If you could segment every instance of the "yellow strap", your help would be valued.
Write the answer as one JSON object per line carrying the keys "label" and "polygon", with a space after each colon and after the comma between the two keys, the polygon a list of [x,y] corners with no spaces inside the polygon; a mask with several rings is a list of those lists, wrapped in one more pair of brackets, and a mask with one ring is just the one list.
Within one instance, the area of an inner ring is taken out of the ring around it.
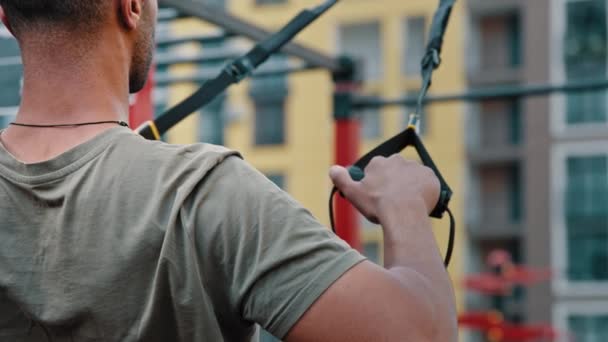
{"label": "yellow strap", "polygon": [[152,132],[154,136],[155,140],[160,140],[161,138],[160,134],[156,125],[155,122],[150,120],[148,123]]}
{"label": "yellow strap", "polygon": [[141,134],[141,132],[145,129],[149,127],[152,133],[155,140],[160,140],[161,138],[160,134],[156,125],[154,121],[150,120],[149,120],[140,125],[135,131],[136,133]]}

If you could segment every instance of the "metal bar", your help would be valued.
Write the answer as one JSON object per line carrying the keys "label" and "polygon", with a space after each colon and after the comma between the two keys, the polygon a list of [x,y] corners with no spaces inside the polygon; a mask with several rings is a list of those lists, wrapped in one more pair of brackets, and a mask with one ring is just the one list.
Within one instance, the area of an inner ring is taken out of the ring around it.
{"label": "metal bar", "polygon": [[154,107],[153,98],[154,84],[153,80],[155,72],[155,68],[151,66],[148,76],[148,80],[143,89],[137,93],[132,95],[132,100],[129,107],[129,125],[134,128],[139,126],[146,122],[154,119]]}
{"label": "metal bar", "polygon": [[165,47],[169,46],[182,44],[194,42],[205,44],[206,43],[214,43],[221,42],[236,35],[229,33],[222,33],[224,34],[207,35],[197,34],[175,37],[168,36],[164,37],[159,37],[156,41],[157,46]]}
{"label": "metal bar", "polygon": [[22,60],[20,56],[8,56],[4,57],[0,57],[0,67],[4,67],[19,66],[22,64]]}
{"label": "metal bar", "polygon": [[[589,91],[604,90],[608,89],[608,80],[597,80],[576,82],[560,85],[552,85],[548,84],[536,85],[510,86],[504,86],[491,88],[471,90],[465,93],[438,95],[428,96],[424,103],[436,103],[460,101],[471,102],[486,100],[520,97],[541,96],[559,92],[564,93]],[[393,99],[385,99],[377,97],[365,96],[357,96],[354,100],[354,107],[358,109],[371,108],[376,108],[390,106],[415,106],[417,102],[417,97],[409,97]]]}
{"label": "metal bar", "polygon": [[[335,163],[346,167],[355,163],[359,155],[361,123],[354,114],[349,118],[335,119]],[[353,248],[362,251],[361,237],[358,212],[349,201],[341,196],[336,196],[335,203],[335,217],[336,231],[339,237],[349,244]]]}
{"label": "metal bar", "polygon": [[158,66],[166,66],[180,64],[218,63],[222,63],[228,60],[240,57],[243,53],[232,49],[231,50],[225,49],[224,50],[216,51],[212,50],[185,55],[177,55],[174,53],[156,53],[155,62]]}
{"label": "metal bar", "polygon": [[[334,135],[335,163],[338,165],[347,166],[354,165],[358,158],[360,150],[361,138],[361,123],[352,106],[352,95],[358,91],[358,85],[355,81],[356,70],[355,65],[350,59],[341,59],[341,67],[339,72],[333,74],[334,86],[333,103]],[[356,210],[351,203],[341,196],[335,196],[334,209],[335,207],[335,229],[337,234],[352,247],[362,252],[359,217]]]}
{"label": "metal bar", "polygon": [[[255,41],[261,41],[271,36],[271,33],[249,22],[231,15],[224,11],[207,6],[193,0],[160,0],[161,5],[174,8],[180,12],[187,15],[196,17],[221,27],[228,32],[249,38]],[[304,46],[300,44],[292,42],[285,46],[282,51],[299,58],[303,60],[308,64],[334,71],[338,70],[339,65],[335,59],[320,52]]]}
{"label": "metal bar", "polygon": [[[184,75],[173,75],[169,73],[158,73],[155,78],[155,84],[158,86],[166,86],[178,83],[192,83],[201,84],[215,77],[218,71],[214,70],[200,70]],[[303,66],[280,68],[269,68],[253,73],[252,78],[261,77],[278,76],[300,72],[314,69],[317,67],[306,65],[301,65]]]}
{"label": "metal bar", "polygon": [[180,14],[176,9],[172,8],[160,8],[157,16],[157,20],[161,22],[164,21],[168,21],[180,18]]}
{"label": "metal bar", "polygon": [[0,107],[0,117],[6,116],[9,117],[15,116],[17,114],[19,107]]}

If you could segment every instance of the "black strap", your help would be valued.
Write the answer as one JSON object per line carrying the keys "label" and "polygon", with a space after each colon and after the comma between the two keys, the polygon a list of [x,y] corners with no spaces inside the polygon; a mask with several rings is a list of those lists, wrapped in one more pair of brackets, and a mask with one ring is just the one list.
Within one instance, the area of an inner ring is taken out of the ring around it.
{"label": "black strap", "polygon": [[439,67],[441,63],[441,55],[444,37],[452,10],[456,0],[441,0],[438,8],[434,16],[429,35],[429,41],[427,45],[426,52],[421,62],[421,67],[422,85],[418,100],[417,113],[422,113],[423,109],[423,102],[432,83],[432,77],[433,71]]}
{"label": "black strap", "polygon": [[337,3],[339,0],[327,0],[322,4],[312,9],[305,10],[300,13],[279,31],[258,44],[245,55],[228,64],[216,78],[204,83],[199,89],[183,101],[166,112],[154,121],[147,122],[137,129],[138,133],[147,139],[155,140],[185,118],[197,110],[206,105],[232,85],[238,83],[245,78],[251,75],[253,71],[289,42],[299,33]]}
{"label": "black strap", "polygon": [[[204,83],[200,88],[182,102],[170,109],[163,115],[158,118],[155,122],[159,132],[161,135],[180,122],[192,113],[213,101],[216,97],[220,95],[231,85],[238,82],[235,76],[230,74],[225,68],[219,76],[214,79]],[[149,139],[153,137],[145,137]]]}

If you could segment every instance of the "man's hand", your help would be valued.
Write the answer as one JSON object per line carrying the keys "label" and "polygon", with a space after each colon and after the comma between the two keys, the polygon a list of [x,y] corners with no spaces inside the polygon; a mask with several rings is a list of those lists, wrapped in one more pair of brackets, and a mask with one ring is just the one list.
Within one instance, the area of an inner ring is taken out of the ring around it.
{"label": "man's hand", "polygon": [[353,181],[344,167],[335,166],[331,169],[330,176],[336,186],[364,216],[374,223],[379,223],[384,218],[403,208],[410,208],[416,210],[424,210],[428,215],[433,210],[437,203],[439,197],[440,185],[439,181],[432,170],[415,162],[406,160],[397,154],[389,158],[375,157],[365,169],[365,178],[360,182]]}

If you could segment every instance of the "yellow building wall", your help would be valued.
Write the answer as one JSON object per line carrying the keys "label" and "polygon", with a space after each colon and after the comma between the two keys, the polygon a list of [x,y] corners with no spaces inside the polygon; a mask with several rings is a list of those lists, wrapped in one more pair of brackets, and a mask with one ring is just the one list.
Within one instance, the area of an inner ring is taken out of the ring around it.
{"label": "yellow building wall", "polygon": [[[314,214],[321,222],[328,223],[327,201],[331,185],[328,176],[328,170],[334,158],[334,137],[332,111],[332,77],[326,71],[313,71],[289,76],[289,95],[286,107],[286,144],[274,147],[254,147],[254,112],[248,93],[247,81],[229,90],[229,110],[238,113],[226,128],[224,144],[241,152],[247,160],[264,173],[280,172],[285,175],[286,190]],[[385,97],[401,97],[406,91],[416,90],[420,84],[419,77],[405,78],[402,71],[403,49],[402,27],[405,17],[425,15],[429,26],[438,2],[425,0],[385,0],[381,1],[361,0],[344,0],[300,35],[296,41],[331,55],[338,55],[338,29],[341,25],[379,20],[381,26],[384,72],[381,80],[364,85],[364,90],[376,92]],[[451,207],[460,226],[464,224],[463,209],[465,185],[464,105],[460,103],[435,104],[426,109],[428,133],[424,137],[424,141],[446,179],[454,191]],[[442,67],[435,73],[432,93],[451,93],[466,90],[464,68],[464,2],[459,2],[454,10],[445,40]],[[269,29],[278,28],[302,9],[318,4],[322,0],[292,0],[284,4],[256,5],[254,0],[228,0],[229,12]],[[403,129],[403,108],[388,108],[381,111],[383,137],[375,141],[367,141],[362,145],[361,154]],[[449,270],[456,288],[459,310],[464,308],[463,292],[459,285],[464,274],[464,230],[458,230],[456,250]],[[176,143],[186,143],[196,141],[198,119],[194,117],[169,133],[169,141]],[[445,252],[449,223],[447,218],[433,223],[441,251]],[[174,29],[177,35],[212,30],[217,28],[197,23],[182,23]],[[194,86],[182,85],[172,88],[172,103],[193,92]],[[375,227],[363,230],[363,242],[382,241],[381,231]],[[187,72],[188,68],[180,67],[173,72]]]}

